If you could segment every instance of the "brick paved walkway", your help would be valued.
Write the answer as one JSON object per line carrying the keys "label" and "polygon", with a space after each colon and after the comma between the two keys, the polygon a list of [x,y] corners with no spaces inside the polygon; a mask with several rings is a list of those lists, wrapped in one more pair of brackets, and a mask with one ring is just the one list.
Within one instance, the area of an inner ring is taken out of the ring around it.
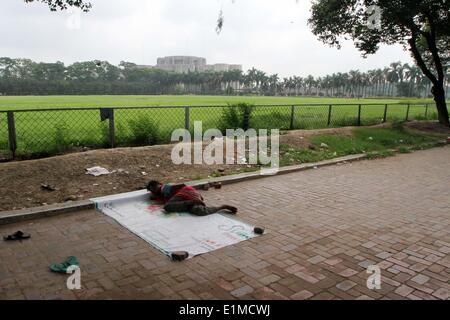
{"label": "brick paved walkway", "polygon": [[[0,298],[62,298],[67,299],[143,298],[158,299],[167,298],[234,299],[379,299],[450,299],[450,146],[379,160],[366,161],[240,183],[203,193],[210,203],[230,202],[239,206],[241,219],[267,228],[266,235],[197,257],[181,263],[174,263],[144,242],[102,214],[92,211],[81,212],[12,225],[0,226],[0,234],[4,235],[21,228],[32,233],[33,239],[19,243],[0,243]],[[49,273],[49,263],[62,261],[68,254],[77,256],[81,264],[83,290],[71,291],[65,288],[66,276]],[[366,266],[376,264],[381,267],[382,285],[380,290],[369,290],[366,286]]]}

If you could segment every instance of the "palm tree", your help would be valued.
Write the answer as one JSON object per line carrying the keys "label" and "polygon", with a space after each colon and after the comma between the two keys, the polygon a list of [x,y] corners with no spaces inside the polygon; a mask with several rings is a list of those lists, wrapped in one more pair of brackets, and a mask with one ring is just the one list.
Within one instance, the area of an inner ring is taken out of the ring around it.
{"label": "palm tree", "polygon": [[298,96],[300,91],[303,86],[303,82],[304,82],[303,78],[298,76],[293,76],[291,80],[292,82],[292,87],[293,85],[295,95]]}
{"label": "palm tree", "polygon": [[[401,89],[403,87],[403,83],[405,78],[405,72],[409,66],[408,65],[407,63],[403,64],[400,62],[393,62],[395,63],[391,63],[390,68],[391,66],[391,80],[396,83],[399,83]],[[397,91],[397,96],[399,93],[397,89]]]}
{"label": "palm tree", "polygon": [[359,90],[361,83],[361,74],[359,70],[351,70],[349,73],[349,80],[351,96],[354,97],[354,96],[359,97]]}
{"label": "palm tree", "polygon": [[259,94],[260,94],[263,92],[267,91],[268,85],[268,78],[265,72],[260,70],[257,70],[256,72],[256,76],[257,86]]}
{"label": "palm tree", "polygon": [[[423,74],[420,69],[417,66],[413,65],[412,66],[408,66],[408,67],[405,73],[407,78],[409,81],[409,89],[408,96],[413,96],[413,93],[416,88],[421,81],[423,76]],[[419,91],[419,95],[420,97],[420,93]]]}
{"label": "palm tree", "polygon": [[383,83],[384,79],[384,77],[383,70],[378,68],[378,69],[375,70],[375,73],[374,78],[376,83],[375,86],[375,96],[379,96],[379,88],[381,83]]}
{"label": "palm tree", "polygon": [[375,96],[374,91],[376,91],[375,89],[377,82],[377,69],[372,69],[374,70],[368,70],[366,74],[366,77],[368,81],[369,87],[369,96]]}
{"label": "palm tree", "polygon": [[259,71],[255,68],[251,68],[253,69],[248,70],[247,74],[245,75],[244,82],[246,86],[250,89],[250,93],[251,92],[256,88],[257,84],[257,71]]}
{"label": "palm tree", "polygon": [[383,96],[388,96],[389,94],[389,88],[390,70],[388,67],[384,67],[382,71],[383,75]]}
{"label": "palm tree", "polygon": [[311,95],[311,90],[312,88],[315,84],[315,80],[313,76],[312,75],[308,75],[304,81],[307,90],[306,91],[307,96],[308,95]]}
{"label": "palm tree", "polygon": [[274,74],[268,77],[268,83],[271,96],[272,95],[276,95],[277,93],[278,88],[279,84],[279,78],[278,74]]}

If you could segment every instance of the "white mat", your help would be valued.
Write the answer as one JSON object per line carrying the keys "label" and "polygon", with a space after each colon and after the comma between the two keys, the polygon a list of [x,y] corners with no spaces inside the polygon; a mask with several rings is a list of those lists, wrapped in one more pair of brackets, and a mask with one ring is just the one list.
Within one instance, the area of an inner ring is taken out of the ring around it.
{"label": "white mat", "polygon": [[253,227],[225,214],[214,214],[203,217],[194,216],[188,213],[165,213],[160,206],[150,201],[147,191],[143,190],[134,192],[99,198],[91,199],[95,203],[98,210],[114,219],[120,224],[167,255],[175,251],[187,251],[190,257],[201,254],[243,241],[257,236],[253,231]]}

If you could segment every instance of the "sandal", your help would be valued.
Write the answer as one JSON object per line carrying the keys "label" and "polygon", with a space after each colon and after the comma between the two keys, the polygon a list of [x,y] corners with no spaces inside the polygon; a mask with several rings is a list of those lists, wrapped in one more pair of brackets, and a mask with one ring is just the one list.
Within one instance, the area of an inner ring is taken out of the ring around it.
{"label": "sandal", "polygon": [[4,240],[6,241],[23,240],[28,239],[32,236],[29,234],[21,232],[23,231],[18,231],[11,235],[9,235],[4,237]]}
{"label": "sandal", "polygon": [[76,257],[72,256],[69,256],[66,261],[62,263],[50,265],[50,269],[52,272],[61,273],[67,273],[67,268],[69,268],[71,266],[78,266],[79,264]]}

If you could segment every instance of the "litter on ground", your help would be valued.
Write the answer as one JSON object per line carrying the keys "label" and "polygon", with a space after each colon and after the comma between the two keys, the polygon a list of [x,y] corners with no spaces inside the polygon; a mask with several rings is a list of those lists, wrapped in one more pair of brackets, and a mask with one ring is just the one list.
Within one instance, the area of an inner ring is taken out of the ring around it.
{"label": "litter on ground", "polygon": [[86,174],[92,175],[94,176],[98,176],[110,174],[111,172],[109,171],[105,168],[98,166],[94,167],[88,168],[86,170]]}

